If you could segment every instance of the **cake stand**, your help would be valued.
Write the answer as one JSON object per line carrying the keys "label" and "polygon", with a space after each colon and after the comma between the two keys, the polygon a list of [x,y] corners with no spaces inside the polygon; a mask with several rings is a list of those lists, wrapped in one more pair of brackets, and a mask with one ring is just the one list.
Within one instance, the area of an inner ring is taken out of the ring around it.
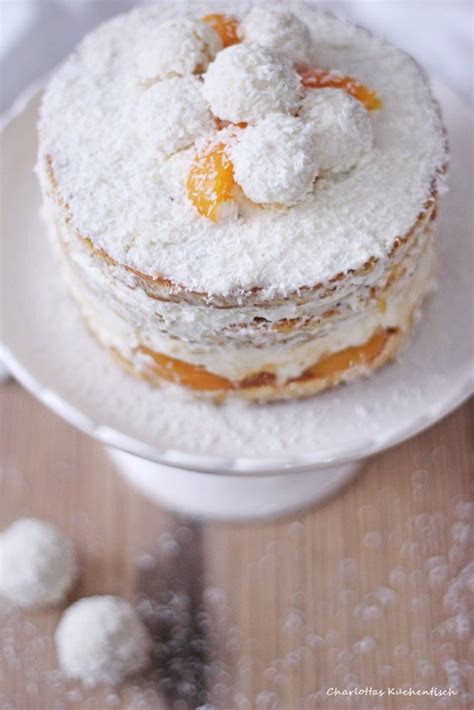
{"label": "cake stand", "polygon": [[151,498],[189,515],[233,519],[279,515],[322,500],[349,480],[360,467],[363,460],[418,433],[454,409],[472,392],[473,378],[472,289],[472,113],[446,85],[435,83],[435,92],[440,101],[448,128],[451,156],[449,191],[442,212],[439,287],[426,307],[412,344],[394,363],[364,380],[330,391],[309,400],[261,406],[233,402],[220,406],[196,400],[173,386],[154,388],[122,371],[88,333],[66,291],[48,245],[40,214],[40,195],[33,169],[36,152],[36,122],[41,90],[37,85],[21,97],[5,120],[2,132],[2,310],[0,355],[12,374],[36,397],[75,426],[104,443],[119,471]]}

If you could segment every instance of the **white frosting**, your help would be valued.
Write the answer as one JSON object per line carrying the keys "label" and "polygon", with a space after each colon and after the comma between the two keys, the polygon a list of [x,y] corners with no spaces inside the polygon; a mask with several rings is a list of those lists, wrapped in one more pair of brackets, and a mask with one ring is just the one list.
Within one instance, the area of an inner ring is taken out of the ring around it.
{"label": "white frosting", "polygon": [[299,114],[311,127],[313,137],[315,154],[321,171],[343,172],[352,168],[373,145],[373,131],[370,116],[363,104],[342,90],[329,88],[309,90],[302,102],[302,107]]}
{"label": "white frosting", "polygon": [[275,113],[269,115],[255,125],[247,127],[241,134],[240,140],[231,147],[229,151],[234,167],[234,177],[248,198],[257,204],[278,203],[289,206],[295,204],[311,191],[318,172],[317,153],[314,148],[311,133],[302,119]]}
{"label": "white frosting", "polygon": [[270,112],[295,112],[302,96],[301,81],[290,60],[268,48],[255,44],[237,44],[223,50],[210,65],[205,75],[203,92],[215,116],[236,123],[242,122],[253,123],[264,117]]}
{"label": "white frosting", "polygon": [[[361,267],[371,256],[385,261],[396,238],[407,233],[416,220],[437,180],[437,173],[446,160],[443,128],[423,74],[410,57],[361,29],[302,4],[292,8],[311,30],[317,65],[341,71],[365,83],[380,94],[384,106],[374,118],[374,146],[350,172],[317,180],[315,189],[293,208],[281,210],[248,207],[239,218],[215,223],[199,215],[187,198],[185,186],[195,149],[183,150],[164,162],[157,161],[147,148],[135,144],[136,127],[130,119],[143,88],[137,86],[135,62],[138,49],[150,26],[176,11],[174,2],[164,9],[162,4],[139,8],[100,27],[58,71],[47,89],[42,110],[40,161],[50,154],[60,195],[69,205],[74,226],[117,261],[151,276],[161,275],[189,289],[210,294],[240,294],[259,287],[263,299],[329,280],[337,274]],[[192,6],[197,15],[209,11],[205,2]],[[228,12],[238,12],[239,5],[230,4]]]}
{"label": "white frosting", "polygon": [[255,5],[245,17],[239,27],[239,33],[244,42],[254,42],[271,48],[288,56],[293,62],[311,62],[311,38],[308,28],[295,14],[284,8],[277,8],[266,5]]}
{"label": "white frosting", "polygon": [[137,131],[139,137],[151,152],[161,151],[164,155],[170,155],[179,150],[189,147],[199,138],[215,129],[215,121],[202,94],[202,81],[196,77],[174,77],[155,83],[143,93],[137,104]]}
{"label": "white frosting", "polygon": [[76,580],[79,570],[75,549],[71,540],[55,526],[34,518],[24,518],[16,521],[0,534],[0,595],[17,605],[28,608],[49,606],[62,603]]}
{"label": "white frosting", "polygon": [[141,79],[148,82],[165,78],[176,75],[185,76],[196,72],[201,73],[206,70],[209,63],[222,48],[222,42],[218,34],[209,24],[197,19],[181,17],[160,24],[157,18],[151,18],[140,38],[140,43],[137,47],[137,70]]}
{"label": "white frosting", "polygon": [[117,597],[111,596],[93,596],[80,599],[65,611],[57,628],[55,636],[58,658],[61,669],[67,677],[81,679],[85,685],[92,686],[100,684],[114,685],[120,683],[127,677],[144,669],[150,658],[151,643],[147,630],[135,611],[129,603]]}

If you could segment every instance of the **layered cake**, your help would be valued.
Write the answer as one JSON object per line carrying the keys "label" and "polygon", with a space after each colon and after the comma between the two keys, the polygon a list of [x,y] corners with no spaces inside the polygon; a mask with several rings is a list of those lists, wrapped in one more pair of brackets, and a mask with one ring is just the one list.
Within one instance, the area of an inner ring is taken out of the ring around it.
{"label": "layered cake", "polygon": [[365,30],[307,5],[230,5],[225,15],[193,2],[193,15],[176,15],[176,3],[143,6],[104,24],[87,37],[54,75],[45,93],[41,112],[38,170],[44,196],[45,216],[69,286],[92,332],[132,372],[158,385],[180,386],[218,400],[238,396],[259,402],[308,396],[373,371],[394,357],[408,335],[423,299],[433,283],[436,218],[447,159],[443,126],[424,73],[410,57]]}

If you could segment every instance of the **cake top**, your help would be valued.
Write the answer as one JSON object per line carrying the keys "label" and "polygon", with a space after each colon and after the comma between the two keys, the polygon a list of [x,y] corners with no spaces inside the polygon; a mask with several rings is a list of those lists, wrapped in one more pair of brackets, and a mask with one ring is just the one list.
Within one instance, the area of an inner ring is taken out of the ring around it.
{"label": "cake top", "polygon": [[42,159],[49,157],[61,197],[68,205],[76,228],[113,259],[150,277],[163,277],[190,290],[219,295],[239,294],[258,287],[267,295],[286,294],[363,266],[371,258],[386,259],[396,238],[408,233],[440,179],[446,157],[443,127],[423,74],[410,57],[360,28],[308,6],[291,4],[291,10],[258,7],[246,12],[240,4],[229,7],[227,16],[213,15],[208,3],[192,3],[193,16],[176,17],[174,4],[161,4],[142,7],[106,23],[87,36],[50,82],[45,95],[40,124]]}

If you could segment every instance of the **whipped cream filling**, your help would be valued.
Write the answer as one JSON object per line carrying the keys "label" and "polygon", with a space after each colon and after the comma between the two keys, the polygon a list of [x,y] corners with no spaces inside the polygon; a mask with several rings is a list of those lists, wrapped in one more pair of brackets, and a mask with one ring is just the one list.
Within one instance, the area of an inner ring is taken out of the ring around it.
{"label": "whipped cream filling", "polygon": [[[407,329],[414,309],[431,286],[434,267],[433,233],[435,222],[421,227],[412,247],[400,264],[404,273],[389,286],[383,295],[383,308],[378,297],[365,302],[359,297],[358,308],[338,318],[330,318],[308,330],[296,328],[295,334],[272,332],[271,337],[254,327],[251,332],[251,342],[245,342],[245,327],[235,325],[240,319],[249,322],[249,309],[222,309],[159,301],[149,298],[143,289],[123,283],[114,273],[114,268],[87,251],[70,227],[60,218],[53,203],[47,218],[48,224],[56,226],[50,231],[62,262],[66,280],[88,323],[103,344],[118,351],[139,370],[146,369],[154,361],[138,349],[143,346],[157,352],[204,368],[231,381],[239,381],[261,371],[274,372],[279,383],[298,376],[322,357],[349,347],[365,344],[377,330],[389,328]],[[250,310],[273,323],[290,316],[296,306],[288,304],[274,308]],[[234,325],[235,337],[222,336],[222,331]],[[310,304],[303,304],[303,309],[309,310]],[[193,333],[193,340],[185,339]]]}

